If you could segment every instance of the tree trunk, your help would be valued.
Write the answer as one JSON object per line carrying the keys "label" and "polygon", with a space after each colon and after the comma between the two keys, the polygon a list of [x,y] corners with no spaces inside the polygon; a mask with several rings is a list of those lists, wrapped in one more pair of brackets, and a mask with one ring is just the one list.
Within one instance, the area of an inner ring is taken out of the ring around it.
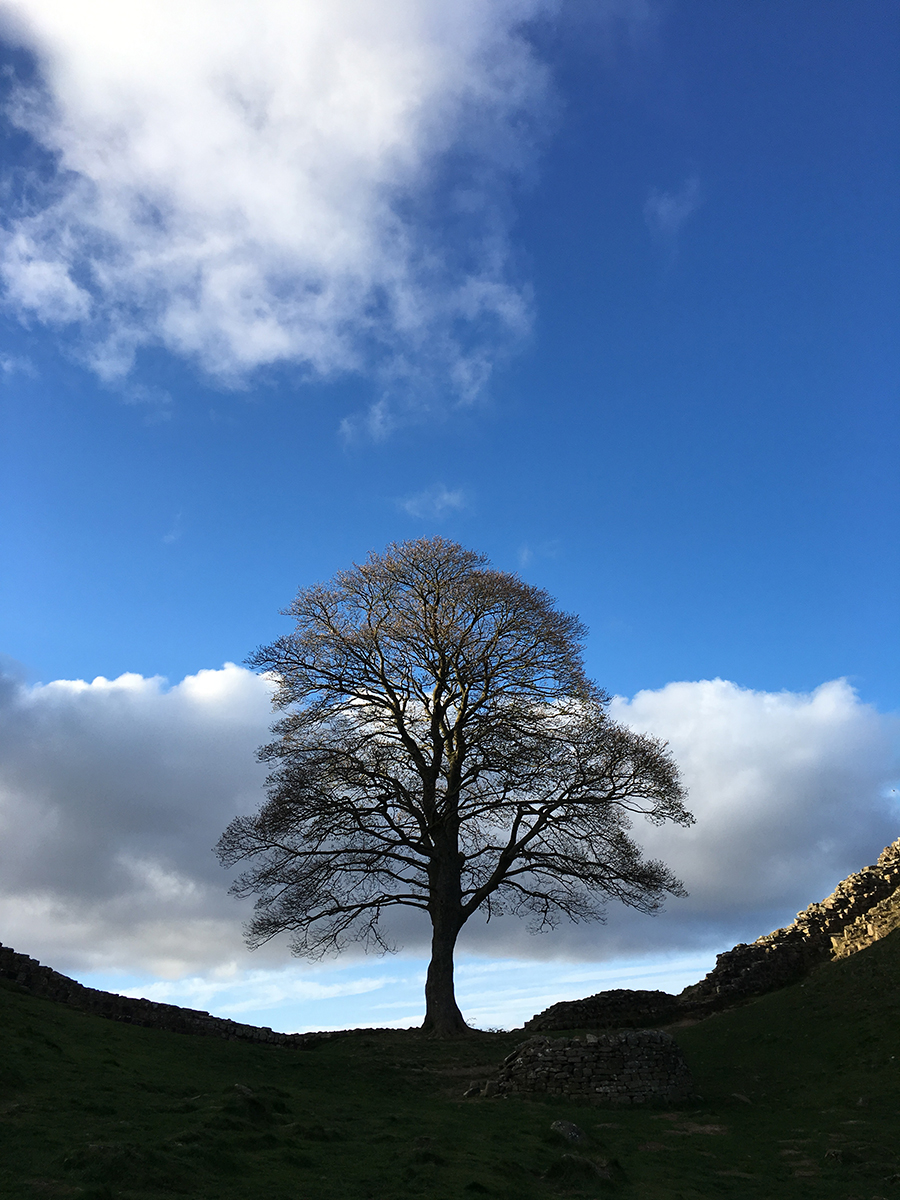
{"label": "tree trunk", "polygon": [[458,849],[458,833],[455,826],[447,822],[435,832],[435,852],[429,865],[429,911],[432,923],[432,953],[425,984],[426,1013],[422,1029],[432,1037],[441,1038],[457,1037],[470,1031],[455,1001],[453,954],[458,935],[464,922],[461,899],[461,860]]}
{"label": "tree trunk", "polygon": [[422,1030],[434,1038],[448,1038],[457,1037],[470,1031],[455,1001],[453,954],[459,927],[444,920],[437,920],[433,919],[432,955],[427,974],[425,988],[426,1012]]}

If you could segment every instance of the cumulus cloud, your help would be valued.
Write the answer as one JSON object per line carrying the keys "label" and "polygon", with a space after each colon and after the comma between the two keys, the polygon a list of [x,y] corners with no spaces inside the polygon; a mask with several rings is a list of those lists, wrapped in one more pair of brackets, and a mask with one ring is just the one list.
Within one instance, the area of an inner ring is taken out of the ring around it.
{"label": "cumulus cloud", "polygon": [[15,81],[5,112],[49,156],[30,180],[0,242],[7,301],[19,312],[82,332],[93,367],[108,380],[128,372],[138,347],[159,345],[198,361],[211,375],[234,382],[264,364],[290,361],[321,377],[380,364],[384,378],[398,388],[425,363],[438,364],[459,396],[470,396],[482,385],[497,346],[528,329],[528,299],[510,267],[504,189],[531,163],[535,131],[548,107],[547,74],[522,31],[523,24],[556,8],[553,0],[397,0],[376,6],[364,0],[192,0],[138,0],[115,6],[103,0],[6,0],[0,4],[3,33],[35,54],[40,82]]}
{"label": "cumulus cloud", "polygon": [[685,883],[689,898],[668,901],[665,912],[651,918],[611,905],[605,926],[563,926],[549,936],[531,939],[517,923],[503,922],[503,933],[473,922],[465,931],[465,945],[480,951],[502,938],[516,954],[603,959],[645,954],[689,952],[751,940],[791,920],[798,910],[828,894],[842,877],[874,860],[882,848],[900,834],[900,812],[888,793],[898,773],[897,743],[900,721],[863,704],[846,681],[830,681],[809,694],[755,692],[723,680],[672,683],[661,689],[613,700],[610,713],[616,720],[667,742],[683,774],[696,824],[688,829],[637,824],[632,831],[649,856],[663,859]]}
{"label": "cumulus cloud", "polygon": [[461,489],[450,490],[443,484],[437,484],[431,487],[398,501],[398,507],[411,516],[424,519],[436,519],[466,507],[466,495]]}
{"label": "cumulus cloud", "polygon": [[[239,970],[275,970],[287,953],[278,941],[250,956],[241,940],[241,923],[250,910],[227,895],[228,879],[209,850],[233,815],[254,810],[262,799],[263,769],[253,758],[271,723],[269,683],[232,664],[189,677],[176,686],[138,676],[30,686],[5,680],[0,706],[0,938],[69,972],[128,970],[156,977],[217,979],[223,985]],[[790,919],[798,909],[828,893],[842,876],[868,863],[898,832],[898,814],[885,795],[894,774],[897,721],[860,702],[846,682],[829,682],[808,695],[754,692],[716,680],[671,685],[612,703],[615,718],[668,740],[684,774],[697,824],[689,830],[640,826],[634,831],[650,855],[663,857],[684,880],[691,895],[654,919],[611,907],[606,926],[563,926],[553,933],[531,938],[519,921],[473,919],[465,929],[461,949],[475,954],[596,961],[657,953],[688,954],[757,936]],[[398,915],[392,929],[409,952],[425,953],[428,932],[419,914]]]}
{"label": "cumulus cloud", "polygon": [[842,877],[874,860],[884,845],[900,835],[900,813],[889,792],[898,772],[897,743],[900,721],[863,704],[846,680],[829,681],[808,694],[757,692],[718,678],[710,681],[672,683],[659,690],[639,692],[632,700],[614,699],[611,715],[622,722],[666,740],[682,770],[697,823],[688,830],[647,829],[640,837],[649,854],[662,856],[685,881],[691,897],[669,906],[673,922],[698,932],[734,929],[754,938],[792,917],[796,911],[830,892]]}
{"label": "cumulus cloud", "polygon": [[263,770],[255,761],[254,750],[265,738],[270,720],[270,688],[266,680],[231,664],[217,671],[200,671],[169,690],[162,679],[126,674],[115,680],[61,681],[30,687],[5,679],[0,707],[0,923],[3,941],[41,957],[63,970],[126,966],[168,976],[216,966],[242,951],[239,907],[226,896],[226,878],[210,849],[233,814],[256,809],[262,797]]}

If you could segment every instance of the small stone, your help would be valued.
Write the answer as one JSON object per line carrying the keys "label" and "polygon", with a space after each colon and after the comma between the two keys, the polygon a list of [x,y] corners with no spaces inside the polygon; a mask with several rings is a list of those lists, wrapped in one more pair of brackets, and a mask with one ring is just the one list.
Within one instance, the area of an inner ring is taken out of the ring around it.
{"label": "small stone", "polygon": [[551,1130],[557,1133],[570,1142],[579,1142],[587,1140],[587,1136],[583,1130],[575,1124],[571,1122],[563,1120],[556,1120],[551,1125]]}

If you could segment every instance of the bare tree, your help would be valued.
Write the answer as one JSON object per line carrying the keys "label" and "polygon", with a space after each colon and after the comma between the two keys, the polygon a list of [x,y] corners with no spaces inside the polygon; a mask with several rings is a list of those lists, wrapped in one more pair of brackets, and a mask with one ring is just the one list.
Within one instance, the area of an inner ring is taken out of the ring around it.
{"label": "bare tree", "polygon": [[389,950],[380,922],[385,910],[401,904],[427,912],[432,924],[432,954],[427,976],[425,1030],[442,1037],[467,1030],[453,993],[453,953],[461,928],[475,912],[528,914],[537,930],[567,919],[599,919],[611,897],[647,913],[658,909],[665,892],[683,896],[681,884],[660,861],[646,861],[628,832],[634,814],[656,822],[691,823],[676,767],[662,744],[618,725],[604,711],[609,698],[585,677],[579,647],[586,632],[576,617],[556,610],[548,594],[490,566],[484,557],[440,537],[396,544],[322,585],[302,589],[286,614],[296,619],[294,632],[257,651],[249,661],[278,680],[274,704],[286,713],[273,728],[276,740],[260,749],[260,759],[273,763],[267,802],[255,816],[234,819],[216,848],[223,865],[250,864],[231,889],[238,896],[258,895],[247,938],[254,947],[287,930],[295,954],[315,957],[355,940]]}

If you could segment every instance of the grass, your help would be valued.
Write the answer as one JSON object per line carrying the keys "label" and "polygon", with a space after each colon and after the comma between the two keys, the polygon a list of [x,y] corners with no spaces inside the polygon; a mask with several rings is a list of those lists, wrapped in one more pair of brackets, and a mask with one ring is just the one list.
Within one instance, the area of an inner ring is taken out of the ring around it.
{"label": "grass", "polygon": [[[804,983],[675,1032],[692,1068],[699,1098],[673,1109],[610,1109],[546,1100],[462,1099],[470,1080],[487,1078],[522,1034],[482,1034],[458,1043],[435,1043],[405,1032],[360,1033],[298,1052],[166,1033],[109,1022],[28,996],[9,984],[0,988],[3,1052],[0,1062],[0,1197],[82,1197],[86,1200],[158,1200],[180,1196],[206,1200],[396,1200],[472,1200],[480,1196],[525,1200],[559,1196],[620,1197],[624,1200],[706,1200],[714,1197],[867,1200],[900,1198],[900,930],[857,956],[821,968]],[[583,1129],[585,1141],[570,1145],[550,1127],[561,1119]]]}

